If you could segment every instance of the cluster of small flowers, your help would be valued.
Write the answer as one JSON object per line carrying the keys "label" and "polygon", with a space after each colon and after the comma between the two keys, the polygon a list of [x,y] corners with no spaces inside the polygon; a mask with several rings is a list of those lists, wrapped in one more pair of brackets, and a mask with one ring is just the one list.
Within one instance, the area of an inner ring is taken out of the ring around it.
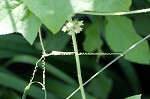
{"label": "cluster of small flowers", "polygon": [[68,34],[71,35],[73,34],[71,33],[76,33],[77,34],[81,32],[83,28],[80,27],[84,25],[83,22],[84,21],[76,21],[78,20],[66,23],[65,27],[64,25],[62,29],[63,32],[67,32],[68,30]]}

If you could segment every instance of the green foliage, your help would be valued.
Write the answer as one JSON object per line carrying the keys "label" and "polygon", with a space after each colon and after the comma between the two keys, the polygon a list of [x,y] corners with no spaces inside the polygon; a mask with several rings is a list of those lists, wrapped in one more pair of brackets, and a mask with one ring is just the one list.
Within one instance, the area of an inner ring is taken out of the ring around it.
{"label": "green foliage", "polygon": [[1,29],[0,35],[3,35],[12,33],[17,32],[22,34],[30,44],[34,44],[33,43],[37,35],[38,29],[40,28],[41,24],[41,23],[37,17],[31,12],[29,10],[24,3],[21,2],[17,0],[0,0],[0,31]]}
{"label": "green foliage", "polygon": [[131,6],[131,0],[124,0],[120,1],[116,0],[111,0],[111,2],[108,0],[102,1],[104,0],[94,0],[93,6],[94,10],[91,11],[104,12],[114,12],[125,11],[129,11],[129,7]]}
{"label": "green foliage", "polygon": [[[1,35],[8,34],[12,33],[17,32],[21,33],[27,40],[28,41],[32,44],[35,39],[36,35],[37,37],[37,32],[40,26],[41,26],[41,22],[49,29],[50,30],[54,33],[56,33],[60,30],[62,26],[68,18],[77,13],[84,11],[88,11],[107,12],[126,11],[128,11],[131,4],[131,0],[125,0],[121,2],[116,0],[114,0],[110,3],[109,4],[109,0],[104,1],[92,0],[64,0],[63,2],[60,0],[41,0],[37,1],[31,0],[23,0],[23,2],[19,0],[13,0],[15,1],[7,0],[1,0],[0,3],[1,3],[0,14],[0,23]],[[26,4],[28,7],[28,8],[24,5]],[[41,21],[40,23],[39,18]],[[111,9],[110,7],[111,5]],[[29,10],[30,8],[30,12]]]}
{"label": "green foliage", "polygon": [[63,0],[63,2],[60,0],[39,0],[37,1],[33,0],[35,1],[31,0],[23,0],[27,6],[28,6],[31,11],[35,13],[35,15],[39,17],[39,18],[45,26],[53,32],[53,33],[57,33],[65,22],[68,17],[72,14],[72,10],[71,8],[68,0]]}
{"label": "green foliage", "polygon": [[[137,34],[133,26],[132,27],[132,23],[130,19],[124,17],[120,17],[120,16],[118,17],[107,17],[108,23],[106,27],[106,32],[105,34],[106,40],[111,49],[116,52],[122,52],[124,51],[133,45],[141,39],[143,38],[138,35]],[[149,64],[150,57],[150,53],[148,43],[146,40],[145,42],[144,42],[136,48],[131,51],[127,54],[126,53],[125,58],[131,61],[138,63],[145,64]]]}
{"label": "green foliage", "polygon": [[[63,2],[60,0],[41,0],[37,1],[29,0],[23,0],[25,3],[34,14],[39,17],[43,24],[54,33],[56,33],[60,30],[62,26],[68,18],[75,14],[83,11],[89,11],[106,12],[123,11],[128,11],[131,4],[131,0],[125,0],[122,2],[115,0],[113,0],[110,4],[109,2],[108,4],[109,0],[104,1],[104,2],[101,0],[102,1],[96,0],[63,0]],[[112,8],[109,7],[112,6]],[[125,4],[127,5],[124,5]]]}
{"label": "green foliage", "polygon": [[[14,89],[23,93],[23,90],[21,89],[25,89],[24,88],[27,84],[28,83],[24,81],[16,76],[11,76],[5,73],[0,73],[0,79],[1,77],[0,83],[1,85]],[[29,94],[33,97],[37,99],[41,99],[45,96],[40,94],[43,93],[41,89],[35,86],[34,86],[30,89],[31,91],[27,94]],[[56,97],[50,93],[48,93],[48,98],[56,99],[58,98],[54,98]],[[10,83],[11,81],[11,85]]]}
{"label": "green foliage", "polygon": [[[55,50],[62,51],[69,51],[71,52],[73,48],[68,35],[61,32],[59,32],[63,25],[69,18],[73,16],[79,20],[84,20],[85,27],[82,32],[82,34],[78,34],[77,37],[79,51],[96,52],[123,52],[137,42],[150,33],[149,24],[149,19],[150,15],[146,13],[138,15],[124,16],[88,16],[76,15],[88,11],[92,13],[99,12],[116,12],[129,11],[129,8],[133,9],[137,9],[144,8],[149,6],[149,0],[144,0],[135,2],[134,0],[72,0],[0,0],[0,36],[0,59],[0,99],[20,99],[24,89],[31,76],[32,71],[37,61],[41,55],[42,50],[38,38],[36,39],[38,31],[42,24],[42,30],[44,45],[47,53]],[[90,82],[85,87],[85,92],[88,99],[107,99],[111,98],[118,99],[122,99],[133,94],[142,93],[141,86],[137,72],[135,68],[139,68],[132,62],[140,64],[149,65],[150,55],[149,44],[147,40],[128,53],[120,60],[119,60],[117,65],[120,66],[120,70],[113,70],[113,67],[107,72],[101,74],[96,78]],[[47,91],[48,99],[63,99],[70,95],[77,87],[78,89],[75,65],[75,60],[73,56],[50,56],[46,58],[46,87]],[[112,56],[108,57],[103,56],[102,55],[98,62],[96,56],[80,56],[81,61],[82,73],[84,82],[90,77],[98,70],[97,68],[106,64],[116,56]],[[29,99],[44,99],[44,93],[40,86],[36,85],[33,85],[28,93]],[[42,69],[41,63],[39,63],[38,71],[36,74],[35,80],[41,81],[42,77],[41,71]],[[81,93],[77,92],[71,99],[81,99]],[[141,95],[125,98],[128,99],[140,99]],[[141,7],[142,4],[145,7]],[[144,69],[145,66],[142,65]],[[23,37],[20,35],[21,33]],[[25,39],[28,41],[27,43]],[[33,44],[32,46],[29,44]]]}
{"label": "green foliage", "polygon": [[102,45],[102,41],[99,36],[99,26],[97,25],[90,25],[87,29],[85,33],[86,37],[86,38],[83,44],[84,48],[84,50],[88,52],[92,52],[96,50],[99,50],[100,49]]}

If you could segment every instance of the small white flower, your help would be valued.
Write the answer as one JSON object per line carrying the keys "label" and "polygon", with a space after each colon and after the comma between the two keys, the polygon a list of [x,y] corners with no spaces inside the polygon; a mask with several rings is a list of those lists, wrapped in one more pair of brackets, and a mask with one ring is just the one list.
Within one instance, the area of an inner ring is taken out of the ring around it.
{"label": "small white flower", "polygon": [[83,24],[84,26],[83,21],[78,21],[78,26],[83,26]]}
{"label": "small white flower", "polygon": [[66,23],[66,24],[67,25],[63,26],[62,31],[64,32],[68,31],[68,34],[71,35],[72,35],[73,32],[77,34],[81,32],[83,28],[80,27],[84,25],[83,22],[84,21],[80,21],[74,20],[76,21]]}
{"label": "small white flower", "polygon": [[66,27],[71,28],[73,27],[73,23],[72,22],[68,22],[66,25]]}
{"label": "small white flower", "polygon": [[79,27],[77,28],[73,31],[77,34],[81,32],[83,28]]}
{"label": "small white flower", "polygon": [[64,32],[68,31],[67,27],[65,26],[63,26],[62,31]]}

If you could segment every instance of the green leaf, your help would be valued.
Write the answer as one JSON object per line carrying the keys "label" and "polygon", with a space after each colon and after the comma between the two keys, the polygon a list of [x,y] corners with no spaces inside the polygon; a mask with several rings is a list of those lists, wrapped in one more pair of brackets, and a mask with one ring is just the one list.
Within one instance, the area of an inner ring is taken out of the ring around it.
{"label": "green leaf", "polygon": [[141,94],[139,95],[137,95],[126,98],[124,99],[141,99]]}
{"label": "green leaf", "polygon": [[65,22],[68,17],[71,16],[72,12],[72,11],[69,0],[62,0],[64,1],[60,0],[37,0],[39,1],[35,0],[23,0],[27,6],[28,6],[31,11],[35,13],[35,15],[39,17],[39,18],[43,23],[46,27],[54,33],[57,33]]}
{"label": "green leaf", "polygon": [[103,43],[101,39],[100,40],[99,30],[99,26],[93,24],[91,25],[87,28],[87,29],[85,33],[86,36],[85,40],[83,44],[84,50],[88,52],[92,52],[96,50],[100,49],[100,47],[101,47]]}
{"label": "green leaf", "polygon": [[[22,93],[23,93],[24,89],[27,84],[28,83],[19,78],[15,76],[5,74],[5,73],[0,72],[0,76],[1,80],[0,81],[0,85],[6,86],[6,87],[14,89]],[[44,93],[41,88],[39,88],[33,85],[28,93],[29,95],[30,96],[36,99],[42,99],[44,97]],[[47,93],[47,95],[48,99],[57,99],[53,94],[49,93]]]}
{"label": "green leaf", "polygon": [[55,34],[56,33],[60,30],[62,26],[68,18],[77,13],[84,11],[88,11],[105,12],[123,11],[128,11],[131,4],[131,0],[121,0],[123,1],[115,0],[108,0],[102,1],[104,0],[62,0],[37,0],[23,0],[24,2],[33,13],[35,13],[35,15],[39,17],[39,18],[45,26]]}
{"label": "green leaf", "polygon": [[110,0],[104,0],[106,1],[102,0],[70,0],[72,6],[72,10],[73,9],[75,13],[79,13],[83,11],[87,11],[102,12],[112,12],[125,11],[129,11],[129,7],[131,6],[131,0],[124,0],[120,1],[116,0],[111,0],[111,3]]}
{"label": "green leaf", "polygon": [[[107,17],[108,23],[106,27],[106,31],[105,36],[106,36],[106,40],[111,49],[116,52],[122,52],[126,50],[136,43],[142,39],[142,37],[140,37],[140,36],[136,34],[135,29],[133,28],[131,20],[125,17],[122,17],[118,16],[114,17],[110,16],[111,17]],[[125,59],[130,60],[130,61],[142,64],[149,64],[150,57],[150,53],[148,43],[149,42],[145,41],[143,43],[139,45],[135,48],[130,51],[125,55]]]}
{"label": "green leaf", "polygon": [[112,1],[108,0],[94,0],[94,5],[93,3],[94,10],[92,11],[101,12],[114,12],[125,11],[129,11],[129,7],[131,6],[132,0],[110,0]]}
{"label": "green leaf", "polygon": [[0,35],[3,35],[12,33],[17,32],[22,34],[31,45],[34,41],[37,35],[38,31],[39,27],[40,29],[41,23],[37,17],[31,12],[29,10],[23,3],[18,1],[19,0],[0,0],[0,28],[1,32],[0,30]]}

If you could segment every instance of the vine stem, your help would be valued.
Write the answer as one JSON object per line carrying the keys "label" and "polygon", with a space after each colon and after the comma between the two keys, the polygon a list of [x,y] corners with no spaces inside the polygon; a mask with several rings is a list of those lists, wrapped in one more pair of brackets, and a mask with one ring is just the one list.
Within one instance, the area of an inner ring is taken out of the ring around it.
{"label": "vine stem", "polygon": [[[122,57],[127,53],[138,45],[143,42],[150,37],[150,34],[148,35],[144,38],[138,42],[136,43],[126,50],[120,55],[113,60],[108,64],[105,66],[100,70],[96,73],[83,84],[83,86],[84,86],[92,80],[103,71],[109,67],[110,65],[111,67],[111,63],[112,64]],[[78,88],[73,92],[65,99],[67,99],[71,98],[80,88],[81,90],[81,87]]]}
{"label": "vine stem", "polygon": [[[65,55],[63,56],[67,55],[65,56],[70,55],[75,55],[75,52],[66,52],[56,51],[52,51],[52,52],[45,55],[45,57],[53,55],[57,56],[58,55],[63,55],[61,56]],[[79,53],[77,54],[79,55],[83,55],[81,56],[85,55],[84,56],[90,55],[89,56],[97,55],[99,56],[106,55],[119,55],[123,53],[89,53],[81,52]]]}
{"label": "vine stem", "polygon": [[46,55],[46,51],[44,47],[44,46],[42,38],[41,31],[39,28],[39,35],[41,47],[42,47],[43,55]]}
{"label": "vine stem", "polygon": [[82,98],[82,99],[86,99],[85,92],[84,90],[82,78],[81,71],[80,61],[78,53],[78,49],[76,39],[75,33],[73,31],[72,36],[73,46],[74,48],[75,56],[77,68],[78,79],[81,92]]}
{"label": "vine stem", "polygon": [[118,15],[127,15],[132,14],[145,13],[143,12],[147,13],[145,12],[150,12],[150,8],[148,8],[146,9],[137,10],[126,12],[119,12],[109,13],[105,13],[101,12],[103,13],[95,12],[87,12],[89,11],[85,12],[81,12],[77,14],[82,14],[95,15],[107,16]]}
{"label": "vine stem", "polygon": [[[40,42],[42,49],[42,54],[41,58],[37,61],[33,72],[32,75],[31,80],[30,78],[30,83],[25,87],[23,97],[22,95],[22,99],[26,99],[26,95],[28,90],[29,90],[31,85],[35,83],[37,83],[41,85],[42,86],[42,90],[44,90],[45,95],[44,99],[47,99],[47,94],[45,86],[45,57],[46,53],[43,42],[41,34],[41,30],[39,28],[39,34]],[[43,83],[37,81],[33,81],[33,80],[35,76],[36,70],[37,72],[38,64],[42,59],[42,63],[43,75]]]}

